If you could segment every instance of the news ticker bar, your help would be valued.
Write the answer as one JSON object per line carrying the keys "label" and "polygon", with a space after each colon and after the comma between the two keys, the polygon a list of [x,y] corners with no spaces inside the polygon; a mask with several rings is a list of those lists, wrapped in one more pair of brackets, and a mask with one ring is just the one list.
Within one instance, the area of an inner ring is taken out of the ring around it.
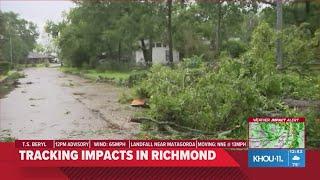
{"label": "news ticker bar", "polygon": [[239,165],[228,153],[225,148],[235,149],[236,148],[243,149],[247,147],[247,141],[239,140],[16,140],[14,147],[15,156],[18,161],[19,165],[28,167],[33,166],[59,166],[87,167],[91,166],[98,167],[239,167]]}
{"label": "news ticker bar", "polygon": [[15,140],[15,148],[90,148],[150,148],[237,148],[242,149],[247,148],[248,142],[244,140]]}

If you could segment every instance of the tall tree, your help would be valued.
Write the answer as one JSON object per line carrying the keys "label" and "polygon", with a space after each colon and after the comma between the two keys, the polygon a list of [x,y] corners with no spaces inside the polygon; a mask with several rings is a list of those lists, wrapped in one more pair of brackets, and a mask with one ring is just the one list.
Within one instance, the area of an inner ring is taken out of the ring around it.
{"label": "tall tree", "polygon": [[3,59],[2,51],[3,47],[3,44],[5,43],[3,43],[5,39],[4,38],[4,33],[5,29],[4,24],[4,18],[2,13],[0,9],[0,61],[4,60]]}
{"label": "tall tree", "polygon": [[220,43],[221,39],[220,41],[221,33],[221,27],[222,11],[222,1],[220,0],[218,0],[218,13],[217,11],[218,15],[217,25],[216,28],[217,26],[216,30],[212,31],[214,32],[214,31],[216,32],[215,45],[216,54],[219,54],[220,48]]}
{"label": "tall tree", "polygon": [[277,65],[279,69],[282,69],[283,65],[282,45],[281,36],[283,20],[282,7],[282,0],[277,0],[276,11],[277,16],[276,27],[277,34],[276,45],[276,53]]}
{"label": "tall tree", "polygon": [[167,25],[168,41],[169,49],[169,62],[172,63],[173,63],[173,49],[172,32],[172,0],[167,0],[167,14],[168,12],[167,16],[168,20]]}
{"label": "tall tree", "polygon": [[78,6],[70,11],[64,20],[63,25],[59,25],[58,31],[60,32],[56,33],[56,27],[49,24],[47,29],[53,36],[57,34],[58,44],[61,50],[61,56],[73,66],[82,66],[83,63],[88,63],[94,67],[102,57],[110,61],[119,60],[128,60],[133,51],[140,49],[143,53],[146,64],[151,64],[152,58],[152,44],[153,40],[158,41],[163,40],[162,34],[164,31],[166,21],[164,12],[165,4],[157,3],[150,1],[138,1],[130,3],[103,2],[77,1]]}
{"label": "tall tree", "polygon": [[36,40],[39,35],[36,29],[36,25],[19,17],[18,14],[11,12],[0,12],[0,16],[2,17],[4,26],[3,32],[0,33],[4,36],[4,40],[2,46],[4,59],[8,61],[12,59],[12,63],[24,63],[27,56],[29,52],[33,50],[36,44]]}

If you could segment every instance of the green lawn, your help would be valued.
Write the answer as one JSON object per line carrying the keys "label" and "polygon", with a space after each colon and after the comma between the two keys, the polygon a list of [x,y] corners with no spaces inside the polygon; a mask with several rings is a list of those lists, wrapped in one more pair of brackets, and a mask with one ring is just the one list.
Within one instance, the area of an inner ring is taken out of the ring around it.
{"label": "green lawn", "polygon": [[124,72],[117,71],[113,71],[107,70],[102,72],[98,72],[98,71],[93,69],[89,70],[82,69],[69,67],[61,67],[61,70],[66,73],[69,73],[83,76],[84,77],[89,79],[96,80],[100,77],[100,78],[113,79],[117,80],[122,79],[128,79],[128,78],[130,75],[130,71]]}

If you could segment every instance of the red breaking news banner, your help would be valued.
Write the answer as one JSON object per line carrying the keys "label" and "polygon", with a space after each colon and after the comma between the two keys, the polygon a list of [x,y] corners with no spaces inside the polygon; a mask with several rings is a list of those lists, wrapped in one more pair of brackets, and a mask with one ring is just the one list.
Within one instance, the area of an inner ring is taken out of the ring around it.
{"label": "red breaking news banner", "polygon": [[167,140],[50,140],[17,140],[15,144],[15,148],[18,161],[20,166],[76,166],[81,167],[85,166],[116,167],[237,167],[240,165],[222,148],[247,148],[247,141],[219,140]]}
{"label": "red breaking news banner", "polygon": [[[296,179],[303,178],[312,179],[316,178],[319,174],[318,168],[320,156],[320,152],[313,150],[308,151],[306,155],[307,165],[304,169],[284,168],[248,168],[247,149],[247,141],[231,140],[126,140],[16,140],[16,143],[0,143],[0,157],[1,179],[19,179],[28,177],[34,179],[43,179],[49,177],[57,179],[67,179],[92,178],[97,179],[109,177],[108,179],[132,179],[155,178],[162,179],[166,178],[191,179],[197,178],[216,179],[264,179],[277,178]],[[83,151],[86,154],[84,159],[80,156]],[[205,153],[201,154],[200,152],[211,152],[211,155]],[[186,152],[193,152],[193,154],[186,155]],[[183,152],[185,156],[176,155]],[[138,151],[142,156],[137,157]]]}

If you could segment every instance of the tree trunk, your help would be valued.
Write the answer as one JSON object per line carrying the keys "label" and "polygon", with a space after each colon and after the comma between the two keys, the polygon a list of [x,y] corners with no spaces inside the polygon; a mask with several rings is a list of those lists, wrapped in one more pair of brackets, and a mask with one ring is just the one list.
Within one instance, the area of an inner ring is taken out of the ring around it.
{"label": "tree trunk", "polygon": [[121,60],[121,41],[119,41],[118,48],[118,62],[122,61]]}
{"label": "tree trunk", "polygon": [[152,38],[149,38],[149,42],[148,57],[148,64],[146,65],[151,66],[152,64],[152,53],[153,47],[152,46],[153,42]]}
{"label": "tree trunk", "polygon": [[306,18],[307,16],[308,18],[308,16],[310,12],[310,1],[308,0],[306,0],[305,5]]}
{"label": "tree trunk", "polygon": [[221,6],[222,2],[220,1],[218,1],[218,20],[216,34],[216,39],[215,43],[216,42],[215,46],[216,54],[219,55],[220,49],[220,44],[221,38],[220,40],[221,34],[221,21],[222,15]]}
{"label": "tree trunk", "polygon": [[282,23],[283,18],[282,9],[282,0],[277,0],[277,4],[276,8],[277,20],[276,25],[277,37],[278,35],[276,42],[276,53],[277,67],[278,69],[282,69],[283,68],[282,51],[282,44],[280,36],[280,34],[282,30]]}
{"label": "tree trunk", "polygon": [[186,54],[182,51],[180,52],[179,53],[179,61],[182,61],[184,59],[185,55]]}
{"label": "tree trunk", "polygon": [[185,0],[180,0],[180,7],[183,9],[185,6]]}
{"label": "tree trunk", "polygon": [[167,25],[168,37],[169,53],[169,63],[173,64],[173,50],[172,33],[172,25],[171,23],[172,19],[171,21],[172,9],[172,0],[167,0],[168,16],[168,21]]}
{"label": "tree trunk", "polygon": [[148,52],[147,48],[145,44],[144,39],[139,40],[141,41],[141,47],[143,54],[145,62],[146,66],[147,65],[149,61]]}

